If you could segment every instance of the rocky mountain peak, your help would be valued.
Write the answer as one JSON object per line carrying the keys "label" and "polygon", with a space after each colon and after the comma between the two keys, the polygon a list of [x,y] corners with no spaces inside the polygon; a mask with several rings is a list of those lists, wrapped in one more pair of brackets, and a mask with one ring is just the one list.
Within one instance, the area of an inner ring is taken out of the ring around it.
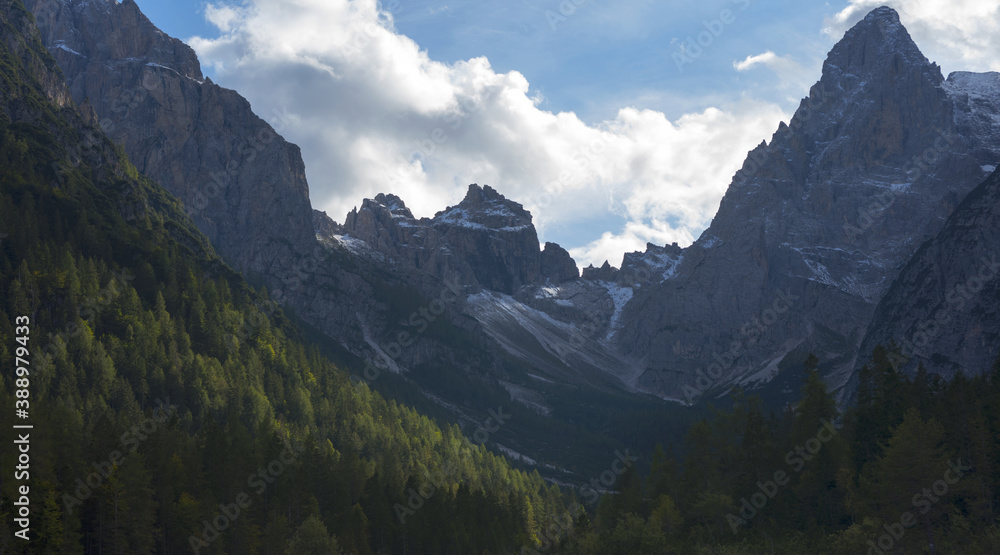
{"label": "rocky mountain peak", "polygon": [[523,231],[529,228],[533,229],[531,214],[519,203],[509,200],[494,189],[487,185],[481,187],[477,184],[471,184],[465,197],[460,203],[436,214],[433,221],[438,225],[456,225],[466,227],[481,228],[504,231]]}
{"label": "rocky mountain peak", "polygon": [[801,102],[792,119],[752,151],[724,197],[709,229],[684,253],[660,252],[665,267],[663,284],[638,290],[622,314],[623,329],[614,337],[621,351],[648,368],[638,385],[668,396],[679,395],[684,383],[740,338],[740,322],[751,322],[774,305],[777,293],[800,299],[793,309],[781,314],[763,336],[741,350],[718,381],[769,382],[777,365],[795,363],[809,351],[824,352],[830,366],[828,380],[839,387],[852,369],[862,338],[856,322],[868,321],[901,267],[921,243],[935,235],[958,202],[981,181],[984,171],[1000,157],[1000,132],[993,119],[1000,108],[990,100],[991,77],[958,75],[946,83],[938,66],[926,60],[892,9],[879,7],[849,30],[830,51],[820,79]]}
{"label": "rocky mountain peak", "polygon": [[77,104],[90,103],[105,133],[121,144],[138,170],[156,181],[179,198],[197,226],[227,260],[238,269],[283,283],[298,257],[313,250],[316,240],[304,167],[298,147],[285,142],[269,124],[254,114],[249,103],[236,93],[204,81],[196,54],[189,46],[157,29],[132,0],[26,0],[26,7],[33,12],[44,43],[56,61]]}
{"label": "rocky mountain peak", "polygon": [[580,275],[579,270],[575,262],[567,251],[559,245],[551,242],[546,242],[541,253],[540,266],[542,277],[556,284],[577,279]]}
{"label": "rocky mountain peak", "polygon": [[927,66],[937,68],[920,51],[900,21],[898,13],[890,7],[884,6],[872,11],[862,20],[849,30],[831,51],[824,65],[824,74],[835,68],[846,74],[868,75],[875,71],[884,71],[886,64],[898,59],[919,67]]}
{"label": "rocky mountain peak", "polygon": [[596,281],[615,282],[617,281],[620,270],[610,265],[609,261],[605,260],[602,266],[598,268],[593,266],[592,264],[583,269],[582,276],[583,280]]}
{"label": "rocky mountain peak", "polygon": [[[113,66],[124,60],[138,61],[174,71],[183,76],[200,82],[204,80],[196,54],[188,45],[162,32],[143,14],[134,0],[125,0],[120,3],[113,0],[64,0],[60,2],[37,0],[26,0],[27,7],[34,12],[44,42],[52,50],[60,64],[71,70],[64,72],[70,75],[92,63],[106,63]],[[73,80],[69,79],[72,88]]]}
{"label": "rocky mountain peak", "polygon": [[379,193],[373,200],[377,203],[383,206],[394,216],[404,217],[409,219],[413,219],[412,213],[406,206],[403,200],[399,197],[393,194],[387,194]]}

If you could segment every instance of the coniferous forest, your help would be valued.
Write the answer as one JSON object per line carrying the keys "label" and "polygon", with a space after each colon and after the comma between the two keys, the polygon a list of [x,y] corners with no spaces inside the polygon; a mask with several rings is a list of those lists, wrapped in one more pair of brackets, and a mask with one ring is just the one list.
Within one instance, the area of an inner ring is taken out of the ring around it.
{"label": "coniferous forest", "polygon": [[[2,444],[11,446],[15,389],[28,382],[32,441],[30,451],[31,544],[14,538],[16,490],[10,476],[3,476],[2,553],[239,553],[509,552],[534,543],[546,517],[567,511],[568,496],[537,476],[511,469],[504,459],[463,437],[456,427],[443,427],[350,381],[348,375],[307,344],[276,306],[218,259],[172,198],[152,182],[140,176],[116,147],[72,109],[53,106],[31,68],[55,65],[39,42],[11,32],[30,17],[18,1],[7,11],[22,21],[5,21],[4,41],[20,43],[20,60],[9,47],[2,51],[5,111],[0,113],[0,218],[5,232],[0,265],[0,357],[6,370],[14,367],[17,356],[27,361],[23,377],[4,371],[0,399],[4,410]],[[5,469],[16,467],[18,452],[4,447],[0,461]],[[30,317],[30,332],[18,333],[16,316]]]}
{"label": "coniferous forest", "polygon": [[[892,345],[876,348],[847,403],[838,403],[816,370],[822,361],[811,355],[798,371],[799,402],[776,412],[752,395],[737,389],[687,429],[684,442],[665,442],[642,454],[600,496],[555,484],[493,452],[452,424],[429,418],[348,378],[361,370],[336,363],[280,306],[221,260],[175,198],[136,171],[123,152],[73,106],[51,95],[44,77],[59,73],[37,36],[24,32],[32,19],[19,0],[0,0],[2,103],[0,115],[0,440],[0,553],[222,554],[387,553],[485,554],[1000,553],[1000,361],[980,375],[945,380],[922,369],[914,376],[901,372],[899,349]],[[15,408],[25,407],[31,426],[27,482],[8,472],[22,462]],[[17,539],[20,488],[30,484],[30,543]]]}

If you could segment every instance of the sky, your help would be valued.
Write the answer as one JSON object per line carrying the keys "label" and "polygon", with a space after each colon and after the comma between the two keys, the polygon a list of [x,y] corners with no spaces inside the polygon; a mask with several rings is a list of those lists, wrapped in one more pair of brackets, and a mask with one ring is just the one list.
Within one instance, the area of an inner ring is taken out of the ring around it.
{"label": "sky", "polygon": [[288,140],[302,147],[313,206],[341,222],[348,211],[379,192],[398,194],[418,217],[430,215],[460,201],[470,183],[488,184],[532,212],[540,240],[556,242],[568,249],[580,265],[620,264],[623,253],[643,249],[646,243],[688,245],[707,228],[732,177],[750,149],[771,136],[820,77],[824,56],[847,29],[880,4],[893,6],[923,52],[944,70],[1000,71],[1000,2],[977,0],[842,0],[830,3],[777,0],[706,0],[695,2],[636,0],[384,0],[175,0],[171,2],[136,0],[156,26],[196,48],[204,70],[216,83],[236,90]]}

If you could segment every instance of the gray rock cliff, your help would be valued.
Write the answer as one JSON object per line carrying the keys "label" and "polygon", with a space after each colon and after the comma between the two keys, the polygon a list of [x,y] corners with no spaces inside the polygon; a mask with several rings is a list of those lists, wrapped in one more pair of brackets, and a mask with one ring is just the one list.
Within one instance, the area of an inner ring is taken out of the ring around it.
{"label": "gray rock cliff", "polygon": [[814,351],[825,363],[823,368],[834,387],[847,382],[874,309],[903,265],[922,242],[939,232],[951,210],[983,179],[983,166],[1000,158],[1000,134],[975,112],[989,109],[979,105],[972,109],[955,78],[948,81],[920,52],[891,8],[878,8],[845,34],[828,55],[821,78],[786,126],[783,122],[770,140],[752,151],[730,186],[710,227],[683,253],[681,262],[662,284],[641,288],[625,309],[622,330],[615,336],[619,352],[647,368],[637,386],[667,397],[688,399],[736,384],[763,384]]}

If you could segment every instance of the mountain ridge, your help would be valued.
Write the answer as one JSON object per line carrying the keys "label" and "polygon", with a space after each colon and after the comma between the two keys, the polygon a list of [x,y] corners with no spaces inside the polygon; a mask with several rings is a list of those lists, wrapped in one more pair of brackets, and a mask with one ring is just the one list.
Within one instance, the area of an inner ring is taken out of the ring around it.
{"label": "mountain ridge", "polygon": [[[554,378],[636,392],[685,402],[738,385],[782,389],[780,375],[813,351],[821,355],[825,378],[837,388],[847,384],[858,360],[865,330],[878,302],[918,246],[935,235],[961,199],[981,181],[983,169],[1000,157],[1000,131],[992,118],[1000,109],[989,90],[990,78],[955,72],[945,79],[938,66],[925,58],[891,7],[872,10],[831,49],[819,78],[788,123],[781,122],[771,137],[750,152],[726,192],[708,229],[689,247],[647,245],[646,251],[625,254],[621,267],[586,268],[581,275],[566,250],[554,244],[540,245],[528,211],[489,186],[472,185],[462,201],[427,218],[415,219],[401,198],[387,192],[365,200],[340,223],[309,207],[304,176],[294,211],[282,206],[281,217],[294,219],[297,231],[257,229],[256,240],[230,233],[233,244],[219,252],[234,254],[241,270],[259,273],[305,320],[362,358],[377,357],[395,332],[391,303],[380,302],[378,280],[387,279],[397,287],[413,287],[430,299],[446,280],[457,279],[468,298],[448,307],[450,321],[474,334],[493,357],[502,351]],[[420,338],[421,345],[393,363],[402,373],[454,350],[447,340]],[[233,199],[218,198],[204,209],[199,226],[211,231],[218,218],[232,218]],[[801,303],[762,328],[756,325],[778,299],[801,299]],[[692,398],[684,395],[719,358],[730,362]],[[80,63],[56,41],[49,47],[69,63]],[[149,126],[149,121],[130,108],[122,119]],[[98,112],[115,114],[113,101],[98,101]],[[236,219],[245,226],[260,219],[259,213]],[[269,262],[238,254],[265,251]],[[121,131],[128,147],[141,133]],[[529,380],[517,385],[520,392],[540,385]],[[752,342],[740,330],[759,329]],[[245,192],[270,181],[255,179]],[[285,173],[301,174],[297,162]],[[287,187],[264,188],[277,195]],[[182,195],[189,207],[196,198]]]}

